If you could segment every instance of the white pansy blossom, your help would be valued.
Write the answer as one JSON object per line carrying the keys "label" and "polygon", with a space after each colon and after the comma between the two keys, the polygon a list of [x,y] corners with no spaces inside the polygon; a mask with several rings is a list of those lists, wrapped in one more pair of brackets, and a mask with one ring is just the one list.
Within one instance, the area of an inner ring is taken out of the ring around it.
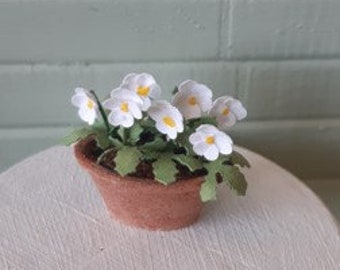
{"label": "white pansy blossom", "polygon": [[142,112],[141,110],[143,102],[139,96],[135,93],[126,89],[122,88],[116,88],[111,93],[111,97],[103,102],[103,107],[111,111],[108,117],[108,122],[114,126],[122,126],[126,128],[131,127],[134,123],[134,119],[142,119]]}
{"label": "white pansy blossom", "polygon": [[204,125],[199,126],[194,133],[190,135],[189,140],[192,145],[193,145],[193,149],[196,154],[200,156],[204,156],[207,160],[212,161],[218,159],[219,153],[227,155],[232,153],[232,147],[233,143],[230,137],[226,134],[215,127],[215,126],[207,124],[202,124]]}
{"label": "white pansy blossom", "polygon": [[79,108],[78,113],[79,117],[90,125],[93,125],[95,121],[98,116],[98,107],[94,97],[93,97],[89,91],[83,88],[75,88],[75,93],[72,97],[71,101],[73,105]]}
{"label": "white pansy blossom", "polygon": [[238,121],[243,119],[247,116],[247,112],[240,101],[229,96],[224,96],[215,100],[211,109],[209,112],[209,115],[216,118],[217,123],[220,128],[224,128],[232,126]]}
{"label": "white pansy blossom", "polygon": [[178,88],[178,92],[173,96],[172,104],[178,108],[183,115],[185,119],[197,118],[201,117],[203,112],[207,112],[211,108],[212,104],[212,92],[206,85],[200,84],[192,80],[188,80],[181,83]]}
{"label": "white pansy blossom", "polygon": [[142,99],[143,103],[142,110],[145,111],[151,106],[151,99],[158,99],[161,93],[161,88],[156,82],[153,76],[149,74],[145,73],[138,74],[134,73],[132,73],[125,76],[122,83],[120,87],[125,88],[134,92]]}
{"label": "white pansy blossom", "polygon": [[149,116],[156,122],[156,126],[157,130],[163,134],[166,134],[170,139],[174,139],[177,137],[177,133],[182,133],[184,128],[183,125],[183,117],[177,108],[173,106],[167,101],[159,100],[160,101],[155,101],[148,111]]}

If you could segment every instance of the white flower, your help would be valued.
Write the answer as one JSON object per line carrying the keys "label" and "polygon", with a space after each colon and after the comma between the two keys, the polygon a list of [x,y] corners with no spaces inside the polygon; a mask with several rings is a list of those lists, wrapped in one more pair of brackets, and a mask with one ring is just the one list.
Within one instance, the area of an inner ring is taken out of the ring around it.
{"label": "white flower", "polygon": [[148,111],[149,116],[156,122],[156,126],[157,130],[163,134],[166,134],[170,139],[174,139],[177,137],[177,133],[183,132],[184,127],[183,126],[183,117],[177,108],[173,106],[169,103],[167,101],[163,101],[159,100],[160,101],[155,101]]}
{"label": "white flower", "polygon": [[232,126],[238,121],[243,119],[247,116],[247,112],[240,101],[229,96],[224,96],[215,100],[211,109],[209,112],[209,115],[216,118],[218,125],[220,128],[224,128]]}
{"label": "white flower", "polygon": [[180,110],[183,115],[185,119],[197,118],[202,116],[202,113],[207,111],[211,108],[212,102],[212,92],[207,86],[203,85],[191,80],[183,81],[179,86],[178,91],[173,97],[172,104]]}
{"label": "white flower", "polygon": [[149,74],[145,73],[138,74],[134,73],[132,73],[125,76],[122,83],[120,87],[125,88],[134,92],[139,95],[143,102],[142,110],[145,111],[151,106],[151,99],[155,99],[159,97],[161,93],[161,89],[159,85],[157,84],[153,76]]}
{"label": "white flower", "polygon": [[89,91],[83,88],[75,88],[75,93],[72,97],[71,101],[73,105],[79,108],[78,113],[79,117],[90,125],[93,125],[95,121],[98,116],[98,107],[96,102],[94,98]]}
{"label": "white flower", "polygon": [[231,139],[228,135],[223,132],[219,130],[213,125],[204,124],[199,127],[196,130],[189,138],[190,143],[193,145],[193,149],[195,153],[201,156],[204,156],[207,160],[212,161],[218,159],[219,153],[227,155],[232,153],[232,147],[233,143]]}
{"label": "white flower", "polygon": [[135,93],[126,89],[120,88],[116,88],[111,93],[111,97],[103,102],[103,106],[111,111],[108,117],[108,122],[114,126],[122,126],[126,128],[131,127],[134,123],[134,119],[142,119],[142,112],[141,110],[143,102],[139,96]]}

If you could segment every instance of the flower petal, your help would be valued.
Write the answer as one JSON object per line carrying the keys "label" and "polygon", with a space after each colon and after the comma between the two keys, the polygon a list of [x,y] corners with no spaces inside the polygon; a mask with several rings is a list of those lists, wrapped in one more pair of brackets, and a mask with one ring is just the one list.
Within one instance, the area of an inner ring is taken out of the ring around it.
{"label": "flower petal", "polygon": [[103,107],[110,110],[113,110],[117,108],[121,102],[121,101],[118,100],[113,98],[110,98],[102,102]]}
{"label": "flower petal", "polygon": [[210,146],[203,141],[199,143],[193,145],[193,149],[195,153],[201,156],[207,151]]}
{"label": "flower petal", "polygon": [[238,100],[233,100],[233,101],[230,105],[230,109],[235,115],[238,121],[243,119],[247,116],[247,112],[245,108],[243,107],[242,103]]}
{"label": "flower petal", "polygon": [[207,135],[214,135],[218,133],[219,132],[220,132],[215,126],[208,124],[202,124],[204,125],[200,125],[196,130],[197,132],[201,132]]}
{"label": "flower petal", "polygon": [[216,118],[218,125],[221,128],[225,128],[230,127],[236,124],[236,119],[235,115],[231,112],[226,116],[222,114],[218,115]]}
{"label": "flower petal", "polygon": [[147,111],[150,107],[151,105],[151,101],[149,97],[145,97],[142,99],[143,103],[143,104],[141,108],[143,111]]}
{"label": "flower petal", "polygon": [[151,99],[156,99],[160,97],[161,93],[161,89],[159,85],[155,83],[155,84],[150,85],[150,92],[149,97],[153,98]]}
{"label": "flower petal", "polygon": [[188,90],[193,88],[197,83],[196,81],[190,80],[186,80],[181,83],[180,84],[178,88],[179,93],[180,92],[184,91],[185,93]]}
{"label": "flower petal", "polygon": [[168,129],[166,125],[161,121],[156,121],[156,122],[155,126],[157,130],[163,134],[167,134],[168,133]]}
{"label": "flower petal", "polygon": [[213,103],[212,107],[209,112],[209,115],[216,117],[221,114],[221,113],[226,107],[228,102],[233,100],[233,98],[229,96],[224,96],[217,98]]}
{"label": "flower petal", "polygon": [[181,112],[183,115],[185,119],[191,119],[198,118],[202,116],[202,113],[200,107],[197,105],[191,106],[187,106],[188,105],[178,108]]}
{"label": "flower petal", "polygon": [[97,117],[97,115],[96,110],[90,110],[85,107],[81,107],[78,111],[78,114],[81,119],[86,122],[90,125],[92,125]]}
{"label": "flower petal", "polygon": [[128,114],[124,115],[124,120],[121,124],[123,127],[128,128],[132,126],[133,126],[134,122],[134,118],[133,118],[132,114]]}
{"label": "flower petal", "polygon": [[139,119],[143,118],[142,117],[142,113],[140,107],[136,104],[132,102],[130,102],[128,103],[129,109],[134,118]]}
{"label": "flower petal", "polygon": [[219,132],[219,133],[215,135],[215,144],[217,147],[220,153],[227,155],[232,153],[233,149],[232,148],[233,143],[231,137],[226,134],[222,132]]}
{"label": "flower petal", "polygon": [[126,75],[123,79],[122,84],[127,84],[135,80],[135,79],[137,75],[136,73],[130,73]]}
{"label": "flower petal", "polygon": [[141,73],[136,76],[136,81],[137,85],[145,86],[149,86],[156,83],[155,79],[154,78],[151,74],[145,73]]}
{"label": "flower petal", "polygon": [[124,88],[115,88],[111,93],[111,97],[114,99],[124,101],[132,101],[138,104],[142,105],[143,103],[142,99],[136,94],[136,93]]}
{"label": "flower petal", "polygon": [[151,118],[156,121],[158,120],[165,114],[170,110],[175,107],[173,106],[168,102],[164,100],[158,100],[153,102],[152,106],[148,109],[148,113]]}
{"label": "flower petal", "polygon": [[133,125],[134,121],[134,120],[133,116],[129,113],[121,113],[118,111],[116,112],[111,112],[108,117],[108,122],[114,126],[132,127],[131,126]]}
{"label": "flower petal", "polygon": [[170,139],[176,139],[177,135],[177,133],[176,129],[173,128],[168,130],[167,135]]}
{"label": "flower petal", "polygon": [[206,86],[202,84],[197,84],[194,89],[196,93],[196,96],[198,96],[199,104],[200,107],[203,112],[205,112],[211,109],[212,105],[212,91]]}
{"label": "flower petal", "polygon": [[210,145],[212,146],[209,146],[207,150],[204,152],[204,156],[207,160],[212,161],[216,160],[218,158],[219,154],[218,148],[214,145]]}
{"label": "flower petal", "polygon": [[197,132],[194,133],[189,136],[189,142],[194,145],[204,141],[204,138],[201,133]]}
{"label": "flower petal", "polygon": [[88,97],[86,95],[80,94],[75,94],[73,97],[72,95],[71,102],[74,106],[79,107],[83,104],[88,100]]}

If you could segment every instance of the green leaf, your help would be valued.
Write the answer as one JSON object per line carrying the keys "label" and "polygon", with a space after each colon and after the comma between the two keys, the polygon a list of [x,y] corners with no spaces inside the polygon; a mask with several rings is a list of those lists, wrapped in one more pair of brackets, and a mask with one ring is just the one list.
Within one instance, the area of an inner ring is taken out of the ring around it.
{"label": "green leaf", "polygon": [[185,166],[192,172],[194,171],[202,168],[202,162],[197,159],[191,156],[183,155],[185,154],[182,154],[178,155],[172,156],[174,157],[172,158],[181,164]]}
{"label": "green leaf", "polygon": [[245,195],[246,193],[247,187],[247,183],[244,176],[240,171],[240,170],[237,166],[233,166],[225,165],[218,171],[220,172],[223,179],[223,181],[227,183],[231,189],[233,191],[238,195]]}
{"label": "green leaf", "polygon": [[140,148],[146,151],[160,151],[164,150],[167,146],[167,142],[165,141],[160,137],[155,137],[154,141],[148,142],[140,146]]}
{"label": "green leaf", "polygon": [[250,164],[246,158],[241,154],[235,151],[232,151],[234,152],[230,155],[231,157],[230,162],[231,160],[232,164],[237,164],[241,166],[242,167],[248,167],[249,169],[250,165]]}
{"label": "green leaf", "polygon": [[111,144],[115,146],[115,148],[119,149],[125,145],[118,139],[111,136],[110,135],[108,139],[110,140]]}
{"label": "green leaf", "polygon": [[216,191],[217,187],[216,174],[215,172],[209,172],[205,177],[205,181],[206,182],[202,183],[200,190],[200,196],[202,201],[205,202],[212,200],[216,200]]}
{"label": "green leaf", "polygon": [[126,146],[117,151],[117,152],[116,156],[114,160],[116,165],[115,170],[122,176],[124,176],[130,173],[135,172],[137,166],[140,162],[140,158],[142,157],[142,153],[135,147],[128,147]]}
{"label": "green leaf", "polygon": [[96,130],[90,127],[85,127],[83,128],[77,129],[72,131],[71,133],[64,137],[61,141],[61,143],[67,146],[68,146],[82,139],[84,139],[88,137],[89,135],[97,133],[96,132]]}
{"label": "green leaf", "polygon": [[155,126],[155,121],[153,120],[149,117],[144,117],[140,122],[143,127],[145,127],[154,128]]}
{"label": "green leaf", "polygon": [[214,176],[216,181],[216,177],[218,173],[222,178],[225,183],[227,183],[231,190],[237,194],[238,195],[245,195],[247,187],[247,183],[244,176],[240,171],[240,169],[236,166],[227,165],[223,164],[223,159],[218,159],[218,160],[207,163],[204,166],[208,173],[206,177],[204,178],[206,179],[210,178]]}
{"label": "green leaf", "polygon": [[121,126],[117,129],[117,133],[120,137],[123,142],[126,142],[126,133],[127,129]]}
{"label": "green leaf", "polygon": [[141,133],[142,133],[144,129],[143,128],[140,124],[136,123],[129,129],[129,139],[128,139],[130,143],[135,144],[139,141]]}
{"label": "green leaf", "polygon": [[96,130],[96,137],[95,137],[97,144],[100,148],[104,150],[110,147],[112,144],[109,138],[106,130],[100,129],[101,130]]}
{"label": "green leaf", "polygon": [[213,118],[209,116],[204,116],[206,117],[197,118],[188,120],[188,126],[189,126],[194,129],[198,128],[200,125],[205,124],[210,124],[216,126],[217,124],[216,120]]}
{"label": "green leaf", "polygon": [[156,161],[152,163],[153,171],[154,176],[157,181],[165,185],[171,184],[172,183],[176,181],[176,175],[178,172],[177,167],[176,169],[176,164],[172,159],[171,155],[161,155]]}
{"label": "green leaf", "polygon": [[147,152],[143,152],[143,155],[142,160],[153,161],[157,159],[161,154],[160,152],[146,151]]}

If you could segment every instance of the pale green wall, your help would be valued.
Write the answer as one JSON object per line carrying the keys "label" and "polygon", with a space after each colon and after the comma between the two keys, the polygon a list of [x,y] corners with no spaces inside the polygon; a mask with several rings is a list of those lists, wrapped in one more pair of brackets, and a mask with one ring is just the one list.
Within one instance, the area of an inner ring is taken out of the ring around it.
{"label": "pale green wall", "polygon": [[249,112],[249,118],[232,132],[236,142],[267,156],[303,178],[340,178],[340,62],[340,27],[340,1],[332,0],[185,0],[124,0],[116,1],[94,0],[88,1],[16,0],[8,1],[0,0],[0,171],[27,156],[56,143],[70,125],[79,123],[75,110],[69,102],[73,89],[80,85],[97,90],[103,96],[120,82],[123,75],[132,71],[145,71],[154,74],[166,92],[183,79],[191,78],[209,85],[217,95],[229,93],[236,96],[244,102]]}

